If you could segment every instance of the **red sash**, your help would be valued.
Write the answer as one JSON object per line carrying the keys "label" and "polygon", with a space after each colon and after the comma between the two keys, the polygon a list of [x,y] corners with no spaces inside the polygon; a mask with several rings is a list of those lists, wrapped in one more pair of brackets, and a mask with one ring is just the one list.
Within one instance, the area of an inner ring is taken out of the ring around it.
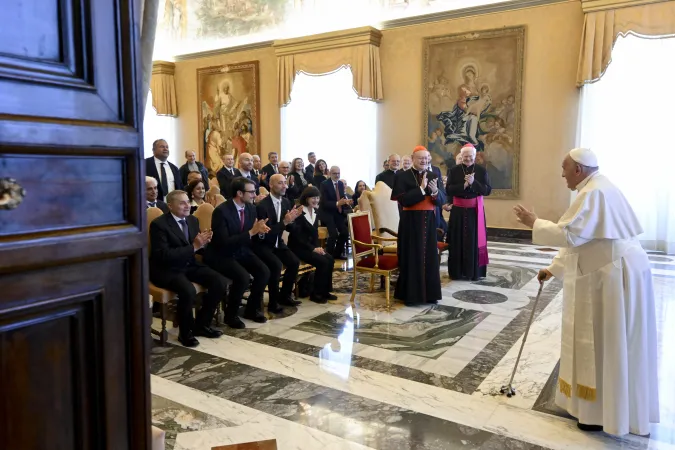
{"label": "red sash", "polygon": [[423,200],[416,204],[412,206],[401,208],[405,211],[435,211],[436,207],[432,200],[430,196],[425,196],[424,200]]}
{"label": "red sash", "polygon": [[487,237],[486,228],[483,196],[478,196],[477,198],[471,199],[466,199],[457,197],[453,197],[453,205],[462,208],[476,208],[477,212],[478,238],[479,266],[484,266],[488,264],[489,260],[487,246]]}

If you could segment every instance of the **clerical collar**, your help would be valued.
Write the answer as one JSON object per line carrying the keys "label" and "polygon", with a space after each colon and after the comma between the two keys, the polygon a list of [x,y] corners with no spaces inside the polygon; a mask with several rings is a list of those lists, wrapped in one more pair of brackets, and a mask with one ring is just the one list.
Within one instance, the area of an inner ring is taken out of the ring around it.
{"label": "clerical collar", "polygon": [[575,189],[577,191],[579,191],[585,187],[592,178],[593,178],[600,173],[599,172],[598,170],[587,177],[578,184]]}

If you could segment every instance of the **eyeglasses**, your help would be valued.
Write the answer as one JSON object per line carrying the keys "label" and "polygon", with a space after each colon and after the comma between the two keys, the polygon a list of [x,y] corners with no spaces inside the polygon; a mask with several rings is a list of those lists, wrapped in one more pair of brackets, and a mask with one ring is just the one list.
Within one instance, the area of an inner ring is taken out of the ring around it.
{"label": "eyeglasses", "polygon": [[256,194],[256,191],[254,190],[247,190],[243,191],[243,192],[251,194]]}
{"label": "eyeglasses", "polygon": [[331,172],[331,175],[340,175],[340,172]]}

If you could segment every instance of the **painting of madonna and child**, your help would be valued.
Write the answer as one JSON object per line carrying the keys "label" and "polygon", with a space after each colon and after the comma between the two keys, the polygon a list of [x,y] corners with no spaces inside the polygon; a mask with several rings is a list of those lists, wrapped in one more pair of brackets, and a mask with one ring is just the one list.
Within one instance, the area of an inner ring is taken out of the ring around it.
{"label": "painting of madonna and child", "polygon": [[477,150],[476,163],[485,166],[488,172],[493,190],[492,196],[502,198],[518,198],[519,186],[520,120],[524,42],[525,31],[524,26],[456,35],[428,38],[424,44],[425,61],[424,74],[425,122],[423,131],[435,165],[440,166],[443,172],[455,165],[455,158],[464,144],[471,143]]}

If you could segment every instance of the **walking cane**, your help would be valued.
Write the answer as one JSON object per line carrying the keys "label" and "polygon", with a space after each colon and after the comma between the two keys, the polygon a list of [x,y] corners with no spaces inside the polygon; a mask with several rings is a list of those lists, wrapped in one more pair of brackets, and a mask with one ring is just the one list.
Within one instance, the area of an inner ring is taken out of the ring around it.
{"label": "walking cane", "polygon": [[544,286],[544,282],[545,281],[541,280],[539,289],[533,305],[528,324],[524,334],[523,339],[508,385],[502,386],[500,390],[501,394],[506,394],[509,398],[515,395],[516,392],[512,385],[513,380],[516,373],[520,358],[522,354],[525,343],[532,323],[536,308]]}

